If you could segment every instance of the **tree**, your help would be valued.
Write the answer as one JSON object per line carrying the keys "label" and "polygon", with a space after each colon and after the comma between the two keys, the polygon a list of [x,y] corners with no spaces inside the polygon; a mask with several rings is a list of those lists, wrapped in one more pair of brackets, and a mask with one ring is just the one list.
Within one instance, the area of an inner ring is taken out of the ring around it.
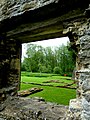
{"label": "tree", "polygon": [[[55,54],[51,47],[46,47],[45,52],[45,57],[46,65],[47,69],[49,67],[51,70],[52,73],[55,66]],[[49,66],[48,67],[48,65],[49,65]]]}
{"label": "tree", "polygon": [[27,45],[27,50],[26,54],[27,56],[28,57],[24,58],[24,60],[22,64],[22,69],[26,70],[27,71],[36,72],[40,72],[40,73],[44,72],[49,73],[53,73],[54,70],[54,73],[60,73],[61,75],[68,74],[68,75],[71,74],[75,66],[75,61],[76,61],[74,57],[72,56],[74,56],[74,52],[73,51],[69,51],[67,46],[62,45],[62,46],[57,47],[54,49],[53,49],[50,47],[42,48],[44,47],[40,46],[34,44],[31,44]]}
{"label": "tree", "polygon": [[[26,64],[27,62],[28,67],[31,72],[38,72],[39,70],[39,64],[43,64],[44,62],[44,57],[43,48],[40,46],[33,44],[28,44],[27,47],[27,53],[26,51],[27,58],[25,58]],[[27,59],[27,60],[26,61],[26,59]]]}
{"label": "tree", "polygon": [[75,60],[76,62],[75,58],[73,58],[74,51],[73,53],[73,51],[69,51],[67,46],[62,45],[62,46],[57,47],[55,50],[57,62],[57,65],[60,69],[62,75],[66,74],[70,75],[68,74],[71,74],[75,66]]}

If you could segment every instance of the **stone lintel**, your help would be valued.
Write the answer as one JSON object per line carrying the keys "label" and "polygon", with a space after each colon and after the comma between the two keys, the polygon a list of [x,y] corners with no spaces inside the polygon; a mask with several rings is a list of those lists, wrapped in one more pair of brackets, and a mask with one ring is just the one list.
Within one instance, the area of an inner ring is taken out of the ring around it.
{"label": "stone lintel", "polygon": [[23,43],[35,41],[39,40],[43,40],[53,38],[61,37],[65,36],[63,33],[63,23],[64,21],[68,22],[72,19],[75,20],[78,18],[82,17],[85,10],[88,7],[89,1],[87,0],[88,1],[83,3],[85,4],[81,4],[82,0],[77,0],[79,1],[73,0],[71,3],[71,0],[65,1],[67,0],[50,0],[46,1],[42,0],[38,1],[33,1],[27,0],[27,2],[22,1],[24,0],[17,1],[19,2],[8,0],[2,0],[1,4],[0,4],[1,6],[0,11],[1,9],[0,18],[1,19],[0,26],[0,33],[2,33],[2,32],[7,34],[8,39],[12,38],[22,42]]}

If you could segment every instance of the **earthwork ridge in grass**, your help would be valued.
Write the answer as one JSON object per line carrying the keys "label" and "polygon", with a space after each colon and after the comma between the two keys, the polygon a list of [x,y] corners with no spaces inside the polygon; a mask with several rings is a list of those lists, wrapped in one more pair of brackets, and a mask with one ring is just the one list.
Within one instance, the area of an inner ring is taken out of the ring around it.
{"label": "earthwork ridge in grass", "polygon": [[[71,83],[60,82],[59,80],[48,80],[50,81],[46,81],[42,83],[38,83],[28,82],[24,82],[22,81],[23,84],[31,84],[35,85],[44,86],[56,87],[65,88],[72,89],[76,89],[76,87],[71,85],[75,84],[75,81]],[[63,85],[55,85],[57,86],[50,84],[46,84],[49,83],[63,83]]]}

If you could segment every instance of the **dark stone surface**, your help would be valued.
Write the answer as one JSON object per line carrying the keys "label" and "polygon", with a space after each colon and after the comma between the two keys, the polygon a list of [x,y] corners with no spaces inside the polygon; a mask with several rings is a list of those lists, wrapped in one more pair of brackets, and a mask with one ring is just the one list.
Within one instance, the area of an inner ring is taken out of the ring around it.
{"label": "dark stone surface", "polygon": [[12,39],[13,40],[7,40],[5,35],[1,35],[0,46],[0,101],[2,101],[8,97],[8,95],[12,95],[10,96],[16,95],[18,90],[19,90],[20,76],[20,63],[21,51],[20,53],[21,49],[21,44],[19,42]]}
{"label": "dark stone surface", "polygon": [[25,1],[21,0],[16,2],[16,0],[2,0],[2,1],[0,4],[0,26],[0,33],[4,33],[6,32],[8,39],[12,38],[22,42],[22,43],[27,42],[41,40],[47,39],[51,38],[62,37],[64,36],[62,32],[63,30],[63,22],[68,21],[71,19],[76,19],[83,16],[85,14],[83,14],[86,8],[88,8],[90,0],[85,1],[79,0],[57,0],[46,0],[48,1],[43,0],[37,1],[35,0],[31,1],[29,0]]}
{"label": "dark stone surface", "polygon": [[60,105],[55,103],[45,102],[45,100],[41,98],[34,98],[30,99],[20,98],[14,97],[15,98],[10,97],[12,98],[8,98],[5,102],[4,105],[6,106],[5,109],[3,109],[0,113],[0,119],[9,120],[64,120],[66,112],[67,112],[68,108],[68,106]]}

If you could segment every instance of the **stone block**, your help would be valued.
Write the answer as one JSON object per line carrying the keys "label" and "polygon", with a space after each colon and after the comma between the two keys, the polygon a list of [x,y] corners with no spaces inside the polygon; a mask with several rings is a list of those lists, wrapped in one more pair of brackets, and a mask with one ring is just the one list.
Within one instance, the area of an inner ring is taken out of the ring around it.
{"label": "stone block", "polygon": [[83,110],[88,112],[89,114],[90,110],[90,100],[89,102],[86,100],[87,98],[87,96],[85,100],[84,96],[83,98],[82,101]]}
{"label": "stone block", "polygon": [[85,93],[86,91],[90,90],[90,79],[85,79],[82,84],[82,88]]}
{"label": "stone block", "polygon": [[82,110],[81,101],[80,99],[71,99],[69,105],[69,109],[72,113],[76,112],[80,112]]}

